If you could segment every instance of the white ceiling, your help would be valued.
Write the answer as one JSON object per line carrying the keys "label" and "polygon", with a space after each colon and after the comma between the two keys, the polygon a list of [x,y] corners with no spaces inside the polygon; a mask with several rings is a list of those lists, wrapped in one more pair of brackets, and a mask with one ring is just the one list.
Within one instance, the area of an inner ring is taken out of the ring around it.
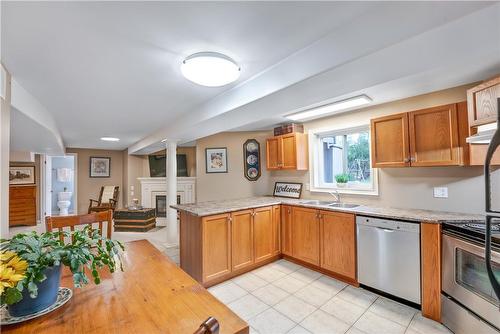
{"label": "white ceiling", "polygon": [[[14,2],[2,1],[2,61],[17,81],[53,115],[66,146],[122,149],[128,147],[130,153],[144,153],[162,148],[161,139],[169,138],[187,142],[213,133],[237,128],[248,130],[271,126],[282,121],[285,114],[359,92],[367,93],[378,103],[454,86],[482,79],[500,70],[500,7],[499,3],[465,2],[216,2]],[[242,77],[237,83],[221,88],[200,87],[184,79],[178,67],[184,56],[200,51],[217,51],[229,55],[242,66]],[[98,137],[113,136],[121,138],[119,143],[100,142]]]}

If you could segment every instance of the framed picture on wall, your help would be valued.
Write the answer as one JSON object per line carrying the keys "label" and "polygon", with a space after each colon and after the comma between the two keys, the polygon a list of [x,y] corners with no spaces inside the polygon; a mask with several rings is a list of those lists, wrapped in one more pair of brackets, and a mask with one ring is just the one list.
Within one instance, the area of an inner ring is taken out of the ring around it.
{"label": "framed picture on wall", "polygon": [[206,148],[206,173],[228,173],[227,155],[227,148]]}
{"label": "framed picture on wall", "polygon": [[35,185],[36,181],[35,180],[35,166],[10,166],[9,171],[9,185]]}
{"label": "framed picture on wall", "polygon": [[105,178],[110,177],[110,164],[111,158],[109,157],[90,157],[89,176],[92,178]]}

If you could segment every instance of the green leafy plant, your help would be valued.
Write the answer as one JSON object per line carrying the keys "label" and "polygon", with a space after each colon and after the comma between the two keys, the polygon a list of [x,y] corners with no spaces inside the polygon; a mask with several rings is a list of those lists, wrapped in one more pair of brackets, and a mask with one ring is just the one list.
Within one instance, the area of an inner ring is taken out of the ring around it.
{"label": "green leafy plant", "polygon": [[[47,232],[40,234],[34,232],[27,234],[23,233],[15,235],[12,239],[0,240],[0,249],[4,252],[14,252],[21,259],[27,262],[28,266],[24,273],[24,279],[20,280],[15,287],[7,287],[3,292],[0,299],[1,305],[18,303],[22,298],[21,292],[26,288],[29,292],[31,298],[36,298],[38,294],[38,288],[37,284],[43,282],[46,278],[44,272],[47,268],[60,265],[68,266],[73,274],[74,287],[81,287],[90,282],[86,272],[90,272],[95,284],[100,284],[99,268],[107,267],[112,274],[118,266],[123,272],[122,264],[120,260],[120,252],[125,249],[121,242],[103,237],[99,234],[99,230],[87,226],[83,229],[70,232]],[[58,238],[62,234],[70,242],[66,243]]]}
{"label": "green leafy plant", "polygon": [[349,180],[349,175],[344,173],[343,174],[339,174],[335,175],[335,179],[337,183],[347,183]]}

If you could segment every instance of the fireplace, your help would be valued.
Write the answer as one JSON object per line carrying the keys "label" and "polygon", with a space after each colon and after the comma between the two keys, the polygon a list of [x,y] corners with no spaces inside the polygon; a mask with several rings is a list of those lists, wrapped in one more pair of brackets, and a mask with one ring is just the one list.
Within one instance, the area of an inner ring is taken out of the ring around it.
{"label": "fireplace", "polygon": [[[155,198],[155,203],[156,217],[166,217],[167,210],[167,206],[166,195],[156,195]],[[181,200],[181,196],[177,194],[177,198],[176,200],[177,204],[180,204]]]}

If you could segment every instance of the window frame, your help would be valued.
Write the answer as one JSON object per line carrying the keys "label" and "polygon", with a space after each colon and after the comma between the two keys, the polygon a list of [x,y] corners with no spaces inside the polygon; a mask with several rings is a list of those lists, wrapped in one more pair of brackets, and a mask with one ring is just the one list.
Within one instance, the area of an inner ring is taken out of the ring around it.
{"label": "window frame", "polygon": [[[310,191],[326,193],[334,191],[337,191],[342,194],[349,194],[373,196],[379,196],[378,177],[378,169],[372,167],[371,133],[369,124],[365,125],[334,129],[318,129],[309,131],[309,145],[310,159],[309,163],[311,168],[310,175]],[[369,188],[354,188],[344,187],[344,188],[333,186],[332,188],[321,181],[322,155],[319,151],[321,140],[327,136],[334,136],[351,134],[357,132],[368,132],[368,140],[370,159],[370,166],[372,173],[372,186]]]}

